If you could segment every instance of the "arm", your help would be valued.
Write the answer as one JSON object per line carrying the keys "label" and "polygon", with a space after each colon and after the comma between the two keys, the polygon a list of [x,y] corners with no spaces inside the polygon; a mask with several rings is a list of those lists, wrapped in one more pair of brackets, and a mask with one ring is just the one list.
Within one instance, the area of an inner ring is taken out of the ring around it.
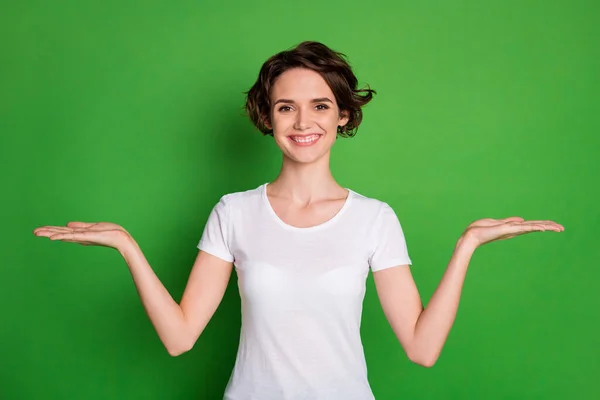
{"label": "arm", "polygon": [[177,304],[155,274],[137,243],[125,228],[117,224],[109,222],[93,222],[71,221],[65,226],[43,226],[33,229],[36,236],[47,237],[53,241],[60,241],[113,248],[119,251],[126,261],[143,305],[158,335],[170,355],[176,356],[191,349],[213,315],[222,299],[231,275],[233,264],[233,258],[227,246],[228,210],[225,195],[220,202],[214,207],[205,226],[201,241],[198,246],[207,251],[200,251],[195,261],[180,304]]}
{"label": "arm", "polygon": [[118,248],[129,268],[142,303],[159,337],[170,355],[177,356],[191,349],[215,312],[223,297],[232,271],[232,263],[223,260],[208,253],[200,251],[195,261],[180,304],[177,304],[155,274],[138,245],[129,235],[124,246]]}
{"label": "arm", "polygon": [[385,314],[393,330],[410,360],[423,366],[432,367],[437,360],[455,319],[466,273],[473,253],[478,246],[494,241],[507,239],[520,235],[540,231],[562,232],[565,228],[556,222],[544,220],[526,221],[520,217],[511,217],[498,220],[486,218],[471,223],[459,239],[447,268],[427,307],[423,309],[420,297],[409,268],[390,268],[374,272],[373,274],[379,297]]}
{"label": "arm", "polygon": [[373,273],[374,279],[381,304],[387,319],[410,360],[422,366],[429,367],[434,365],[440,354],[455,319],[465,276],[472,255],[476,247],[475,243],[467,238],[460,238],[453,255],[438,287],[429,302],[427,308],[423,308],[419,294],[409,268],[390,268],[379,271]]}

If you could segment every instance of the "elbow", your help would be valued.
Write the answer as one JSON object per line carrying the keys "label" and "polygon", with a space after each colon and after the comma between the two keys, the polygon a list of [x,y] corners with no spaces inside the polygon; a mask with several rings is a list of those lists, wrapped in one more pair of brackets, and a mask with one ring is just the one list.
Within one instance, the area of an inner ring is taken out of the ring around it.
{"label": "elbow", "polygon": [[418,354],[410,353],[412,354],[407,354],[409,358],[410,361],[416,364],[426,368],[430,368],[434,366],[438,358],[438,355],[432,354]]}
{"label": "elbow", "polygon": [[170,356],[175,357],[176,357],[186,352],[188,350],[167,348],[167,351]]}
{"label": "elbow", "polygon": [[431,358],[429,359],[425,359],[416,361],[414,360],[412,361],[416,364],[426,368],[430,368],[434,366],[437,360],[436,358]]}
{"label": "elbow", "polygon": [[170,356],[175,357],[179,356],[191,350],[193,346],[182,343],[178,343],[178,344],[167,346],[166,344],[165,347],[167,351]]}
{"label": "elbow", "polygon": [[166,341],[167,338],[161,338],[163,342],[165,348],[170,356],[175,357],[179,356],[191,350],[194,346],[199,335],[195,335],[191,333],[184,328],[179,330],[178,334],[168,338],[171,339]]}

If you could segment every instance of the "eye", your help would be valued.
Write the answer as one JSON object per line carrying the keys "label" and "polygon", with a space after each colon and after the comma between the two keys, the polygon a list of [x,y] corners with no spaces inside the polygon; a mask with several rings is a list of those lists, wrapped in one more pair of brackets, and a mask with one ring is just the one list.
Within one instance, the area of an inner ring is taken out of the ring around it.
{"label": "eye", "polygon": [[328,106],[324,104],[320,104],[316,106],[319,110],[324,110],[329,109],[329,106]]}
{"label": "eye", "polygon": [[278,111],[281,112],[289,111],[290,107],[288,106],[283,106],[279,108]]}

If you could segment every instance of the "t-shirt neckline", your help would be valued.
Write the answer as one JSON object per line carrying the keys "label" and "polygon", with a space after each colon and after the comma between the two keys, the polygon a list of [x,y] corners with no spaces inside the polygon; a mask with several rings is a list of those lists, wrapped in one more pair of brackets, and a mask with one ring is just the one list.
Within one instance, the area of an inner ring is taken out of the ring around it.
{"label": "t-shirt neckline", "polygon": [[267,209],[274,219],[278,224],[286,229],[302,232],[307,232],[322,229],[336,222],[345,213],[353,199],[354,193],[351,189],[343,188],[348,191],[347,197],[339,211],[330,219],[320,224],[308,227],[297,227],[286,223],[277,215],[271,205],[267,195],[267,187],[269,183],[268,182],[260,185],[261,196]]}

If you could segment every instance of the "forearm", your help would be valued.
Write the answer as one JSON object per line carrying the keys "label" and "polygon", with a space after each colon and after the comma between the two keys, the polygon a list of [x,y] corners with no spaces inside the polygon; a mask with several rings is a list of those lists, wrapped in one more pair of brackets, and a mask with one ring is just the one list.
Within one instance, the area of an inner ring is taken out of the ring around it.
{"label": "forearm", "polygon": [[430,300],[427,306],[421,313],[416,324],[413,345],[414,358],[422,365],[429,366],[433,365],[439,356],[455,319],[466,274],[471,258],[476,247],[473,240],[467,237],[460,237],[450,261],[441,281]]}
{"label": "forearm", "polygon": [[138,293],[144,308],[150,319],[158,335],[170,355],[178,355],[190,349],[188,330],[183,312],[179,305],[172,297],[152,269],[143,253],[138,245],[132,238],[128,238],[123,246],[118,249],[124,258],[128,266]]}

